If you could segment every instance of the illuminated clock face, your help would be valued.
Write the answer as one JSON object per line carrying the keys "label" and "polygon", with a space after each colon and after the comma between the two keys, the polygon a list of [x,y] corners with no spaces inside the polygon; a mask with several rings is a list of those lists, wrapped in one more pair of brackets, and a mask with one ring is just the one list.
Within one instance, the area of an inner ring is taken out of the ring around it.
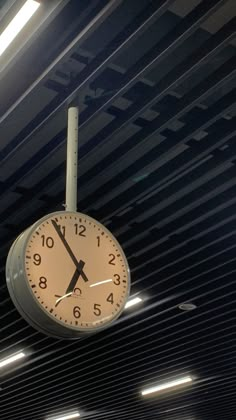
{"label": "illuminated clock face", "polygon": [[25,271],[28,284],[36,301],[55,321],[73,329],[90,330],[108,324],[120,314],[126,302],[129,292],[129,271],[126,259],[121,248],[110,232],[99,223],[87,216],[79,213],[70,213],[66,212],[52,215],[42,222],[32,233],[26,245],[25,254]]}

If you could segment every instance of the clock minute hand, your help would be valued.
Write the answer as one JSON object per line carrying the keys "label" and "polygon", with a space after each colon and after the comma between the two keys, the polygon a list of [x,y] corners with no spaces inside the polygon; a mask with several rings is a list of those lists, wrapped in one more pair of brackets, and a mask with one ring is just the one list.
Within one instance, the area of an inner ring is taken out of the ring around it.
{"label": "clock minute hand", "polygon": [[59,227],[55,221],[53,220],[52,219],[52,223],[57,233],[65,247],[72,260],[77,268],[77,269],[79,272],[79,273],[85,282],[89,281],[83,270],[83,267],[81,270],[79,263],[70,247],[68,243],[64,237]]}

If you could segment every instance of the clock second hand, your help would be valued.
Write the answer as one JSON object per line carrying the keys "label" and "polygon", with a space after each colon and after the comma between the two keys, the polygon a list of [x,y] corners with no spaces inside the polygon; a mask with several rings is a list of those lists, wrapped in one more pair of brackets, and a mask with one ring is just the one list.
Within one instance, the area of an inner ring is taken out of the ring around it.
{"label": "clock second hand", "polygon": [[70,292],[70,293],[63,295],[65,296],[61,296],[59,297],[58,295],[54,295],[59,298],[56,300],[55,308],[56,307],[57,307],[62,300],[67,297],[71,296],[73,293],[74,292]]}

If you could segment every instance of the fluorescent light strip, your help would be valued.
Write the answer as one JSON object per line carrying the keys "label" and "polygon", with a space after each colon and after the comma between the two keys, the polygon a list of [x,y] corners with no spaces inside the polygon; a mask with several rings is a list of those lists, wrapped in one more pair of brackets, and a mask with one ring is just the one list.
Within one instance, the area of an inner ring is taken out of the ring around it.
{"label": "fluorescent light strip", "polygon": [[138,297],[131,299],[126,303],[125,308],[126,309],[135,305],[143,301],[142,300],[142,299]]}
{"label": "fluorescent light strip", "polygon": [[41,4],[34,0],[27,0],[26,2],[12,20],[2,33],[0,36],[0,57],[3,53],[23,28],[32,16],[36,11],[40,5]]}
{"label": "fluorescent light strip", "polygon": [[145,390],[141,392],[142,396],[148,395],[149,394],[158,392],[164,390],[184,384],[192,382],[194,380],[190,377],[186,377],[184,378],[170,382],[167,383],[162,385],[152,387]]}
{"label": "fluorescent light strip", "polygon": [[23,352],[21,352],[1,361],[0,362],[0,368],[12,363],[26,356],[25,355]]}
{"label": "fluorescent light strip", "polygon": [[77,413],[70,414],[60,417],[47,419],[50,420],[68,420],[80,417],[80,415],[77,411]]}

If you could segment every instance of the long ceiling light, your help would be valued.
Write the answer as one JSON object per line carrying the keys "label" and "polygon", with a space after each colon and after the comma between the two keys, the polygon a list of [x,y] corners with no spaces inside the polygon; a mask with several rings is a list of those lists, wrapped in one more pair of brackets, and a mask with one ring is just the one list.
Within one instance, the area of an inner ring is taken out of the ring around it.
{"label": "long ceiling light", "polygon": [[136,297],[131,299],[126,303],[125,308],[126,309],[143,301],[142,300],[140,297]]}
{"label": "long ceiling light", "polygon": [[78,418],[80,417],[80,415],[77,411],[76,413],[69,414],[61,417],[57,417],[52,419],[52,418],[49,419],[53,420],[68,420]]}
{"label": "long ceiling light", "polygon": [[155,386],[142,391],[141,393],[143,397],[152,393],[156,393],[164,390],[185,384],[192,382],[193,380],[190,376],[180,379],[176,380],[166,383],[162,385]]}
{"label": "long ceiling light", "polygon": [[40,5],[41,4],[37,1],[33,0],[27,0],[19,11],[1,34],[0,37],[0,57],[3,53],[19,33],[39,7]]}
{"label": "long ceiling light", "polygon": [[14,355],[1,361],[0,362],[0,368],[12,363],[20,359],[25,357],[25,353],[21,352],[19,353]]}

